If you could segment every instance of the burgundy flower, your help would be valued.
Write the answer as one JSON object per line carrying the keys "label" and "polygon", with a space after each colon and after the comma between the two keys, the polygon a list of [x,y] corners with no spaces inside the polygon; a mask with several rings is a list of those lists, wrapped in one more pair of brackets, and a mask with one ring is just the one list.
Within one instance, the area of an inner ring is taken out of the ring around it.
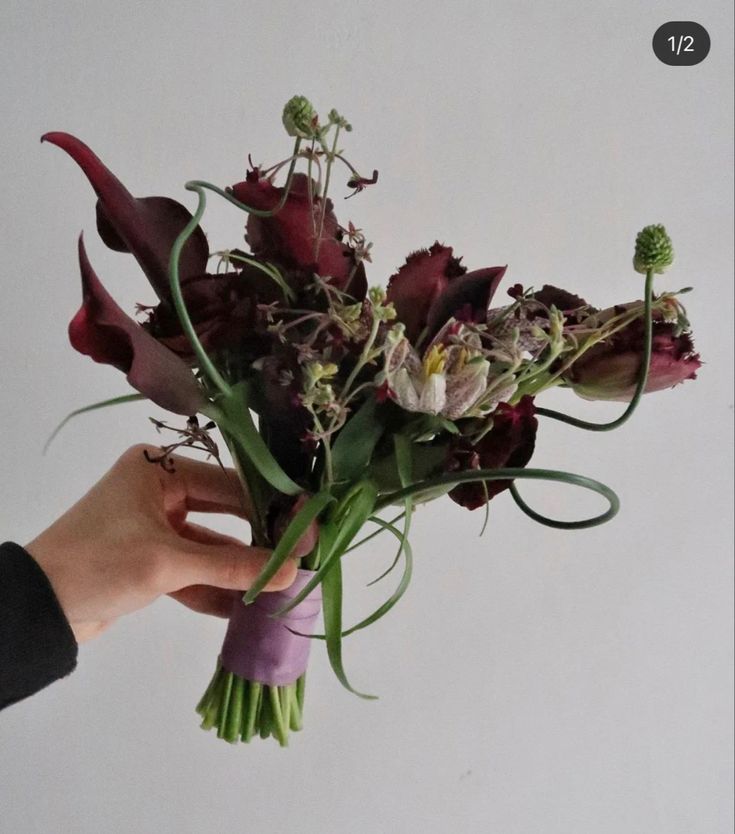
{"label": "burgundy flower", "polygon": [[495,267],[468,272],[458,258],[454,257],[452,248],[435,242],[429,249],[420,250],[409,255],[404,265],[390,278],[387,293],[387,300],[395,305],[398,319],[406,326],[406,336],[413,344],[417,343],[422,334],[428,342],[452,316],[479,321],[484,321],[491,299],[505,271],[505,267]]}
{"label": "burgundy flower", "polygon": [[[642,319],[636,319],[605,342],[596,345],[580,357],[564,375],[564,381],[585,399],[628,401],[632,398],[640,374],[644,343],[644,323]],[[659,320],[654,319],[651,362],[645,393],[657,391],[672,387],[688,379],[696,379],[696,372],[702,365],[699,355],[695,353],[690,334],[686,332],[678,333],[675,323],[662,321],[658,312]]]}
{"label": "burgundy flower", "polygon": [[[292,284],[298,287],[310,282],[314,273],[329,279],[333,285],[360,300],[366,295],[367,286],[363,264],[356,265],[353,250],[342,241],[341,229],[334,214],[332,201],[327,199],[321,236],[316,247],[323,204],[322,197],[309,198],[309,180],[305,174],[295,174],[292,179],[290,190],[283,206],[274,215],[263,217],[251,214],[248,219],[246,229],[247,240],[255,257],[274,263],[292,273],[289,277]],[[270,211],[277,207],[283,196],[284,188],[274,186],[270,180],[261,176],[257,169],[252,169],[244,181],[234,185],[231,190],[234,197],[252,208]]]}
{"label": "burgundy flower", "polygon": [[103,287],[89,262],[81,235],[78,246],[83,292],[83,305],[69,324],[69,335],[72,346],[80,352],[89,356],[96,362],[112,365],[125,373],[131,386],[164,409],[189,416],[195,414],[206,402],[203,392],[189,367],[171,351],[160,343],[141,326],[123,312]]}
{"label": "burgundy flower", "polygon": [[[447,467],[448,471],[464,471],[473,469],[524,468],[533,454],[537,427],[532,397],[525,396],[514,406],[501,403],[492,415],[493,427],[474,447],[464,438],[455,442],[450,450]],[[448,494],[457,503],[471,510],[481,507],[491,498],[511,485],[510,479],[458,484]]]}
{"label": "burgundy flower", "polygon": [[[160,303],[149,310],[149,319],[143,326],[154,337],[188,362],[194,359],[189,339],[183,332],[171,300],[168,273],[170,253],[174,242],[193,215],[182,205],[167,197],[135,198],[84,143],[69,134],[55,132],[45,134],[42,139],[60,147],[74,159],[88,178],[97,196],[97,226],[103,241],[112,249],[133,254],[160,298]],[[197,334],[207,350],[240,347],[249,340],[259,341],[249,353],[258,356],[265,352],[268,340],[253,332],[257,300],[266,303],[275,300],[278,291],[274,283],[255,268],[232,261],[237,271],[215,276],[206,272],[209,250],[205,233],[198,225],[180,252],[179,272],[183,295]]]}
{"label": "burgundy flower", "polygon": [[[100,236],[107,246],[114,250],[133,254],[161,300],[166,301],[169,297],[168,263],[173,242],[193,216],[185,207],[173,199],[158,196],[135,198],[84,143],[69,134],[58,132],[44,134],[41,140],[54,144],[69,154],[85,173],[98,197],[97,208],[97,225]],[[205,272],[209,255],[207,238],[198,226],[183,248],[180,261],[180,277],[182,281]]]}
{"label": "burgundy flower", "polygon": [[595,311],[587,303],[584,299],[563,289],[550,285],[543,285],[540,291],[533,293],[532,298],[549,308],[553,305],[568,318],[577,318],[576,311],[584,310],[585,314]]}
{"label": "burgundy flower", "polygon": [[[274,283],[255,268],[247,266],[243,270],[216,275],[208,274],[192,277],[182,282],[182,294],[196,332],[206,351],[227,350],[238,351],[252,360],[267,353],[271,338],[258,312],[258,303],[272,302],[279,291]],[[160,304],[149,312],[149,319],[144,325],[153,336],[187,361],[193,362],[194,354],[189,338],[183,333],[176,310],[168,304]]]}

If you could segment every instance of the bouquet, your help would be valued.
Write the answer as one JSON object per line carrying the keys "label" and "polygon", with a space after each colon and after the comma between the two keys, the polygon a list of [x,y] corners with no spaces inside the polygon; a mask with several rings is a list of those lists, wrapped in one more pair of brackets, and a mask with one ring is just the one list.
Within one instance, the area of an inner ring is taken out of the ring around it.
{"label": "bouquet", "polygon": [[[618,511],[617,495],[603,483],[575,473],[529,468],[540,416],[592,431],[611,430],[627,420],[643,395],[694,378],[699,365],[679,292],[653,292],[654,277],[673,263],[672,243],[662,225],[647,226],[636,237],[633,266],[644,277],[643,299],[600,310],[564,288],[510,286],[498,300],[505,265],[468,270],[450,246],[438,242],[413,252],[383,287],[367,285],[372,246],[359,226],[337,222],[331,195],[337,171],[345,168],[350,197],[377,183],[377,170],[365,177],[339,145],[352,126],[334,109],[323,121],[306,98],[297,95],[284,106],[283,125],[294,142],[290,155],[268,167],[251,161],[243,179],[225,190],[198,179],[185,184],[199,199],[194,213],[167,196],[133,197],[86,145],[69,134],[52,132],[42,138],[67,152],[82,169],[97,195],[97,229],[107,247],[134,255],[159,298],[155,306],[138,306],[139,322],[127,315],[104,289],[78,239],[83,301],[69,328],[70,342],[80,352],[123,371],[135,392],[76,410],[71,415],[143,398],[186,419],[178,428],[156,419],[156,427],[179,432],[150,462],[168,467],[175,448],[199,449],[220,460],[215,429],[230,452],[245,492],[254,543],[273,550],[259,578],[236,599],[214,675],[197,707],[203,726],[230,742],[272,736],[282,745],[302,726],[306,670],[311,640],[323,640],[336,677],[354,693],[343,666],[343,639],[386,615],[402,597],[411,580],[410,524],[419,505],[445,497],[473,511],[507,489],[520,509],[538,522],[555,528],[585,528],[608,521]],[[395,539],[395,559],[384,576],[401,566],[395,589],[372,615],[346,627],[343,618],[342,556],[379,533]],[[527,478],[575,485],[599,493],[609,504],[601,515],[572,522],[544,517],[524,501],[517,484]],[[242,247],[212,252],[200,224],[208,194],[218,195],[246,216]],[[539,395],[553,387],[566,387],[585,399],[627,402],[621,416],[609,423],[590,422],[536,405]],[[301,560],[297,580],[286,592],[260,592],[289,557]],[[314,632],[321,611],[324,633]]]}

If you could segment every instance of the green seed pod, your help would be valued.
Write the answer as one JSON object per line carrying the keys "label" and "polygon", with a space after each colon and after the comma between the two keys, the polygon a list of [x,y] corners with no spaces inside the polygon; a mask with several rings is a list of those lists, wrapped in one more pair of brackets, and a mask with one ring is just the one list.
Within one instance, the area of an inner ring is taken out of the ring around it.
{"label": "green seed pod", "polygon": [[651,270],[658,274],[662,273],[672,264],[674,255],[672,242],[663,225],[657,224],[647,226],[637,234],[635,246],[635,253],[633,261],[634,267],[638,272],[644,274]]}
{"label": "green seed pod", "polygon": [[318,120],[317,114],[309,100],[303,96],[294,96],[286,104],[283,111],[282,121],[287,132],[291,137],[306,138],[314,137]]}

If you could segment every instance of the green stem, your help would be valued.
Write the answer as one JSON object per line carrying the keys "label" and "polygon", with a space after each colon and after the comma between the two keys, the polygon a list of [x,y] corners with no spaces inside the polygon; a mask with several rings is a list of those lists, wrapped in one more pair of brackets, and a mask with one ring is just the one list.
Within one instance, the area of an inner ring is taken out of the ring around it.
{"label": "green stem", "polygon": [[224,735],[225,739],[231,743],[236,743],[239,739],[242,721],[242,711],[245,681],[237,675],[233,675],[233,679],[229,702]]}
{"label": "green stem", "polygon": [[251,740],[256,731],[256,723],[259,715],[262,696],[262,684],[255,682],[248,682],[248,688],[245,724],[245,730],[243,736],[243,741],[248,742]]}
{"label": "green stem", "polygon": [[342,389],[341,395],[344,401],[346,400],[351,386],[360,372],[370,360],[370,354],[378,334],[381,321],[377,316],[374,316],[371,331],[361,353],[360,357],[349,375]]}
{"label": "green stem", "polygon": [[320,196],[322,202],[319,222],[318,233],[315,239],[314,254],[315,261],[318,257],[321,240],[326,212],[327,202],[327,198],[333,162],[337,147],[337,143],[341,125],[337,124],[336,127],[331,151],[327,157],[325,180],[323,192]]}
{"label": "green stem", "polygon": [[180,284],[179,269],[179,262],[182,248],[198,226],[206,205],[206,196],[202,188],[197,188],[198,195],[199,201],[197,209],[189,222],[178,236],[172,248],[169,263],[169,277],[174,305],[183,330],[187,336],[198,361],[199,367],[206,375],[214,386],[224,395],[230,395],[230,387],[217,369],[204,348],[199,339],[187,310]]}
{"label": "green stem", "polygon": [[301,714],[303,717],[304,703],[305,689],[305,685],[306,673],[304,672],[298,679],[296,683],[296,692],[298,707]]}
{"label": "green stem", "polygon": [[268,694],[272,711],[274,722],[275,735],[281,746],[287,746],[288,740],[288,732],[287,725],[285,724],[279,696],[279,688],[276,686],[268,686]]}
{"label": "green stem", "polygon": [[225,677],[225,673],[223,669],[219,668],[215,675],[215,682],[209,702],[203,715],[203,719],[201,725],[202,729],[209,730],[213,728],[216,724],[220,706],[222,693],[224,687]]}
{"label": "green stem", "polygon": [[234,677],[232,672],[226,672],[224,678],[224,685],[221,697],[216,721],[218,738],[225,738],[225,731],[227,724],[227,719]]}

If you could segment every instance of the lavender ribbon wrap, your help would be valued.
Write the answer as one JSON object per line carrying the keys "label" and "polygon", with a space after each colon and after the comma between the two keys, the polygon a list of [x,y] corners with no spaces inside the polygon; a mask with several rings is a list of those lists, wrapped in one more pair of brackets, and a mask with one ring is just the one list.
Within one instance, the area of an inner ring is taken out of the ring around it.
{"label": "lavender ribbon wrap", "polygon": [[[307,670],[311,639],[300,635],[313,633],[315,623],[321,609],[321,589],[318,585],[301,603],[281,617],[269,616],[294,598],[306,585],[313,575],[312,571],[300,569],[293,584],[283,591],[260,593],[250,605],[245,605],[239,595],[235,600],[221,654],[222,668],[246,680],[272,686],[292,684]],[[296,635],[289,628],[302,633]]]}

